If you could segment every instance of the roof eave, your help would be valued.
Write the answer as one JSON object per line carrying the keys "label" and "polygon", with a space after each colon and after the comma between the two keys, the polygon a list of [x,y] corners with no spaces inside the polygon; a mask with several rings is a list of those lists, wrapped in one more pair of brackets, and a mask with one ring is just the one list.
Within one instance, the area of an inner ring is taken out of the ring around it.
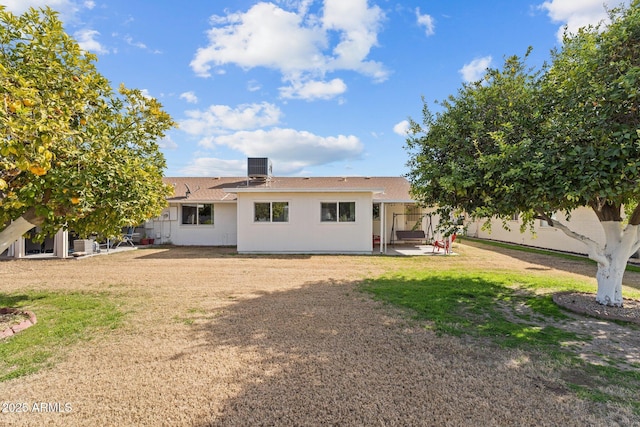
{"label": "roof eave", "polygon": [[375,193],[384,193],[384,188],[273,188],[269,188],[226,188],[222,191],[229,193]]}

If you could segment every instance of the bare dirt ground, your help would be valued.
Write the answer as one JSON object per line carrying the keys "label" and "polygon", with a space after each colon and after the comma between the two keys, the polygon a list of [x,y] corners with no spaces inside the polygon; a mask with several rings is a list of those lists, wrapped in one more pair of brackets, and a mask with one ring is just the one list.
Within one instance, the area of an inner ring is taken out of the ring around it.
{"label": "bare dirt ground", "polygon": [[[270,425],[443,426],[585,426],[640,425],[640,419],[629,412],[580,400],[565,387],[560,372],[516,350],[497,349],[463,339],[437,336],[402,312],[374,301],[355,287],[361,279],[404,267],[430,268],[442,262],[461,266],[478,261],[489,266],[573,276],[593,282],[594,266],[498,249],[489,252],[473,245],[457,245],[458,257],[393,258],[374,256],[240,256],[227,249],[198,248],[148,249],[78,260],[0,261],[0,292],[13,293],[26,289],[108,291],[120,302],[126,314],[124,326],[91,340],[75,344],[53,368],[0,384],[0,402],[61,402],[72,409],[63,413],[0,414],[0,425],[105,426],[228,426]],[[639,334],[609,322],[594,321],[610,339],[627,330],[626,349],[640,354]],[[626,274],[626,285],[640,288],[640,274]]]}

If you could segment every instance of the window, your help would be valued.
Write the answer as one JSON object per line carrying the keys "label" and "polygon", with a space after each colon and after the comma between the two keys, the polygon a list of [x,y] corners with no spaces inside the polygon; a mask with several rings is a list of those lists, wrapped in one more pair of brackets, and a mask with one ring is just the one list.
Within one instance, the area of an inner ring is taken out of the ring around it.
{"label": "window", "polygon": [[514,213],[514,215],[513,213],[510,220],[513,221],[519,221],[519,215],[518,213]]}
{"label": "window", "polygon": [[355,222],[355,202],[323,202],[321,205],[321,222]]}
{"label": "window", "polygon": [[254,222],[288,222],[289,218],[289,209],[288,202],[256,202],[254,205]]}
{"label": "window", "polygon": [[181,223],[184,225],[213,225],[213,204],[182,204],[182,219]]}
{"label": "window", "polygon": [[373,207],[373,220],[375,221],[380,220],[380,204],[374,204]]}
{"label": "window", "polygon": [[288,222],[289,218],[289,209],[288,202],[272,202],[272,222]]}

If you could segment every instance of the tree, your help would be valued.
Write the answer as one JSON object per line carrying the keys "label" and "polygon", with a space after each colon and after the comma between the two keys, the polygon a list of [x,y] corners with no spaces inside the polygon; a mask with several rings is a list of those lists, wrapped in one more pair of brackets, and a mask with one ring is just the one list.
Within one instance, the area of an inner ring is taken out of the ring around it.
{"label": "tree", "polygon": [[[575,35],[565,34],[563,48],[552,53],[552,63],[537,72],[527,68],[523,59],[514,56],[506,59],[502,69],[489,69],[484,80],[463,86],[456,95],[441,103],[442,110],[434,116],[425,103],[423,125],[411,121],[412,131],[407,140],[410,171],[408,175],[414,196],[418,201],[431,206],[438,205],[445,219],[452,210],[461,209],[476,217],[507,219],[517,212],[522,216],[524,230],[539,218],[585,244],[590,258],[598,263],[596,300],[601,304],[623,306],[622,279],[627,261],[640,247],[640,143],[640,0],[633,0],[630,7],[610,10],[611,23],[605,28],[601,26],[583,28]],[[570,213],[578,207],[590,207],[597,216],[606,236],[606,243],[602,245],[571,230],[567,225],[552,218],[555,211]],[[628,217],[623,217],[624,206],[630,207]]]}
{"label": "tree", "polygon": [[74,40],[65,33],[56,13],[50,9],[31,9],[19,17],[0,9],[0,209],[0,253],[23,234],[38,225],[41,229],[41,237],[66,227],[84,236],[94,233],[110,236],[118,235],[121,227],[139,223],[158,214],[164,205],[169,191],[161,181],[166,162],[156,143],[174,124],[159,102],[137,90],[120,87],[117,94],[113,92],[107,79],[96,71],[95,56],[82,50]]}

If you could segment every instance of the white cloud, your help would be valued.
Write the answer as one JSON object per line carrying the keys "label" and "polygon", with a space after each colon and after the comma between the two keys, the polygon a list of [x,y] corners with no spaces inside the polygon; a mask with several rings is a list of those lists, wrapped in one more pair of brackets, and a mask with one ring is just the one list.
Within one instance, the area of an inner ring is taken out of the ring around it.
{"label": "white cloud", "polygon": [[79,10],[76,2],[69,0],[3,0],[2,3],[6,8],[9,11],[15,14],[21,14],[28,10],[30,7],[37,8],[43,8],[48,6],[57,11],[64,17],[71,17]]}
{"label": "white cloud", "polygon": [[[309,166],[317,165],[358,158],[363,150],[363,145],[357,137],[351,135],[347,136],[342,135],[325,137],[316,135],[306,131],[275,127],[280,122],[281,112],[274,104],[263,103],[241,105],[235,108],[223,105],[213,105],[205,110],[186,111],[187,119],[180,122],[180,130],[198,138],[198,145],[206,149],[214,150],[225,147],[240,153],[247,157],[268,157],[279,164],[278,173],[285,174],[299,172]],[[204,160],[200,160],[189,167],[196,168],[181,172],[194,175],[197,168],[203,165]],[[207,174],[211,174],[209,167]]]}
{"label": "white cloud", "polygon": [[91,0],[86,0],[85,2],[84,0],[83,6],[88,9],[91,10],[94,8],[95,8],[95,1]]}
{"label": "white cloud", "polygon": [[193,91],[190,91],[180,94],[179,98],[184,100],[189,103],[197,104],[198,103],[198,99],[194,92]]}
{"label": "white cloud", "polygon": [[189,165],[180,170],[180,174],[184,176],[220,176],[229,177],[238,176],[236,177],[246,176],[247,171],[246,166],[246,160],[226,160],[210,157],[201,157],[196,159]]}
{"label": "white cloud", "polygon": [[262,87],[260,83],[258,81],[254,80],[249,80],[251,81],[247,82],[247,90],[251,92],[255,92],[260,90]]}
{"label": "white cloud", "polygon": [[409,125],[409,121],[407,120],[403,120],[395,125],[393,128],[394,133],[399,134],[397,135],[405,136],[408,134],[410,126]]}
{"label": "white cloud", "polygon": [[343,80],[337,78],[328,82],[320,81],[309,81],[304,83],[300,82],[293,82],[291,86],[280,88],[281,97],[288,99],[303,99],[307,100],[322,99],[331,99],[338,95],[345,93],[347,89],[347,87]]}
{"label": "white cloud", "polygon": [[421,15],[420,13],[420,9],[417,7],[415,11],[416,15],[418,24],[425,27],[425,31],[427,36],[431,36],[431,35],[435,34],[435,21],[432,16],[427,14]]}
{"label": "white cloud", "polygon": [[211,67],[227,64],[234,64],[243,68],[264,67],[278,69],[285,73],[291,73],[298,70],[321,67],[323,59],[319,47],[326,43],[323,32],[318,28],[304,26],[302,17],[293,12],[288,12],[270,3],[258,3],[245,13],[230,13],[226,17],[214,16],[210,19],[214,27],[208,31],[209,46],[198,49],[191,65],[196,74],[206,77],[210,75]]}
{"label": "white cloud", "polygon": [[132,37],[130,36],[125,36],[124,38],[125,42],[131,46],[142,49],[147,49],[147,48],[146,44],[142,43],[143,42],[134,41]]}
{"label": "white cloud", "polygon": [[140,90],[143,97],[151,99],[155,98],[150,93],[148,89],[144,88]]}
{"label": "white cloud", "polygon": [[359,139],[352,135],[348,136],[340,135],[333,137],[322,137],[309,132],[283,128],[275,128],[270,130],[242,131],[227,135],[218,136],[213,139],[216,145],[222,145],[242,153],[248,157],[259,157],[266,156],[273,160],[278,166],[278,173],[290,173],[297,172],[309,166],[326,164],[347,159],[357,159],[363,151],[363,145]]}
{"label": "white cloud", "polygon": [[486,56],[481,58],[477,58],[473,60],[469,63],[464,65],[459,71],[462,77],[465,82],[472,82],[480,80],[484,74],[486,70],[490,65],[492,60],[492,56]]}
{"label": "white cloud", "polygon": [[[326,74],[340,70],[354,71],[370,77],[376,81],[384,81],[388,76],[388,72],[382,64],[367,59],[372,47],[377,46],[377,37],[384,15],[378,6],[369,7],[366,0],[324,0],[323,16],[309,14],[310,1],[292,2],[281,2],[282,8],[272,3],[259,2],[246,11],[211,17],[212,28],[207,32],[209,42],[208,46],[198,49],[190,65],[196,74],[208,78],[214,71],[227,64],[235,65],[246,69],[262,67],[278,70],[290,88],[308,88],[308,82],[323,81]],[[286,91],[289,97],[306,98],[303,94]],[[290,10],[282,9],[287,6]]]}
{"label": "white cloud", "polygon": [[[234,109],[225,105],[212,105],[206,110],[192,110],[185,113],[188,118],[180,122],[180,129],[190,134],[205,138],[231,131],[254,129],[261,127],[276,125],[280,121],[281,111],[277,106],[264,102],[259,104],[249,104],[241,105]],[[201,145],[207,146],[201,140]]]}
{"label": "white cloud", "polygon": [[174,150],[178,148],[178,144],[173,141],[171,137],[168,135],[161,139],[158,143],[159,147],[163,149]]}
{"label": "white cloud", "polygon": [[97,54],[108,54],[109,50],[106,48],[96,39],[100,34],[98,31],[89,29],[83,29],[74,33],[74,36],[78,43],[81,48],[86,51],[90,51]]}
{"label": "white cloud", "polygon": [[555,22],[559,22],[564,25],[557,32],[558,40],[562,41],[565,24],[569,32],[574,33],[580,28],[590,25],[595,25],[602,21],[607,22],[608,18],[605,7],[610,9],[618,6],[622,4],[629,6],[629,0],[550,0],[543,3],[539,6],[541,9],[546,10],[550,18]]}
{"label": "white cloud", "polygon": [[384,14],[378,6],[368,7],[368,0],[353,0],[349,1],[339,0],[324,0],[324,14],[322,20],[324,29],[328,31],[336,31],[340,37],[340,41],[333,49],[334,59],[329,61],[328,66],[330,70],[344,69],[357,71],[373,78],[377,81],[385,81],[387,73],[381,64],[373,61],[365,61],[371,49],[377,45],[377,34],[380,29]]}

